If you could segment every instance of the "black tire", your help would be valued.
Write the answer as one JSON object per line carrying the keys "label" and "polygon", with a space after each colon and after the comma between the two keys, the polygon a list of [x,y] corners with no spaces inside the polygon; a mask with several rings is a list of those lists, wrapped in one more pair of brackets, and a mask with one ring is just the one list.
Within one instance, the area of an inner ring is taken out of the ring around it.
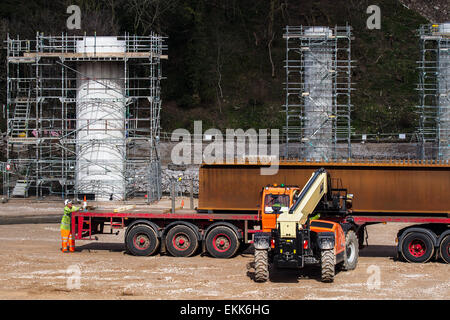
{"label": "black tire", "polygon": [[350,229],[347,233],[345,238],[346,242],[346,248],[344,252],[344,261],[342,262],[341,269],[344,271],[354,270],[356,267],[358,262],[359,254],[359,244],[358,239],[354,231]]}
{"label": "black tire", "polygon": [[134,255],[139,256],[148,256],[154,254],[157,250],[159,246],[159,240],[156,233],[154,229],[146,225],[136,225],[128,232],[125,241],[125,245],[128,252]]}
{"label": "black tire", "polygon": [[240,245],[240,243],[236,234],[231,228],[223,226],[219,226],[212,229],[208,234],[206,238],[206,246],[208,253],[212,256],[216,258],[229,258],[233,256],[237,251]]}
{"label": "black tire", "polygon": [[334,281],[335,273],[335,264],[336,259],[333,248],[329,250],[322,250],[321,253],[321,259],[320,263],[321,271],[321,281],[324,282],[332,282]]}
{"label": "black tire", "polygon": [[177,225],[169,230],[167,234],[165,239],[166,247],[170,254],[176,257],[188,257],[194,254],[198,247],[198,242],[199,240],[197,235],[190,227],[183,225]]}
{"label": "black tire", "polygon": [[256,282],[266,282],[269,278],[269,269],[268,254],[268,250],[264,249],[255,249],[254,257],[255,279]]}
{"label": "black tire", "polygon": [[448,235],[441,241],[440,246],[440,250],[439,248],[441,258],[447,263],[450,263],[450,252],[449,254],[450,246],[450,235]]}
{"label": "black tire", "polygon": [[428,261],[432,258],[434,251],[434,247],[432,239],[427,235],[423,233],[419,232],[411,232],[404,237],[401,244],[401,252],[406,261],[414,263],[424,263]]}

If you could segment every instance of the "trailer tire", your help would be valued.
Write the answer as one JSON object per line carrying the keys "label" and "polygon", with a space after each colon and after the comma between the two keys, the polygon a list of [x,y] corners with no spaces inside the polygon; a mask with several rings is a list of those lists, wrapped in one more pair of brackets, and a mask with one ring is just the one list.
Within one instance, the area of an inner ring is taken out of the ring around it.
{"label": "trailer tire", "polygon": [[359,254],[359,244],[358,239],[354,231],[350,229],[347,233],[345,238],[346,242],[346,247],[344,253],[344,260],[340,268],[344,271],[354,270],[356,267],[358,262]]}
{"label": "trailer tire", "polygon": [[185,225],[177,225],[170,229],[167,234],[165,240],[166,247],[170,254],[176,257],[188,257],[194,254],[198,247],[198,242],[199,240],[197,234],[189,227]]}
{"label": "trailer tire", "polygon": [[136,225],[128,232],[125,240],[125,244],[127,251],[134,255],[139,256],[148,256],[154,254],[157,250],[159,246],[159,240],[156,233],[154,229],[146,225]]}
{"label": "trailer tire", "polygon": [[254,260],[255,276],[254,278],[256,282],[266,282],[269,278],[269,269],[268,254],[268,250],[266,249],[255,249],[254,256]]}
{"label": "trailer tire", "polygon": [[450,263],[450,251],[449,253],[450,247],[450,235],[448,235],[441,241],[440,246],[440,255],[441,257],[446,263]]}
{"label": "trailer tire", "polygon": [[216,258],[231,258],[237,251],[239,249],[240,243],[236,234],[233,230],[227,227],[223,226],[217,226],[211,230],[208,234],[206,238],[206,246],[208,253],[212,256]]}
{"label": "trailer tire", "polygon": [[424,263],[428,261],[432,258],[434,251],[434,245],[432,239],[427,234],[420,232],[411,232],[404,237],[401,244],[401,252],[403,256],[408,262],[417,263]]}
{"label": "trailer tire", "polygon": [[334,280],[335,274],[335,270],[336,258],[333,249],[329,249],[327,250],[322,250],[321,253],[320,268],[321,266],[321,281],[324,282],[333,282]]}

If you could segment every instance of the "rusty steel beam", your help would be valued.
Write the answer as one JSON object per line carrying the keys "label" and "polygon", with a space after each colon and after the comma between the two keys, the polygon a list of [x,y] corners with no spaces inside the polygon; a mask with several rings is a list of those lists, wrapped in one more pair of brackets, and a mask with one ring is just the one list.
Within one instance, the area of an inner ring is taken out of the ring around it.
{"label": "rusty steel beam", "polygon": [[254,164],[229,165],[225,164],[203,164],[200,169],[199,182],[199,210],[258,210],[261,202],[260,195],[262,188],[268,184],[304,185],[315,170],[322,167],[328,170],[334,183],[341,182],[339,186],[354,194],[353,209],[355,213],[368,214],[417,214],[428,215],[432,214],[449,215],[450,209],[450,164],[441,162],[417,161],[359,162],[315,162],[281,161],[277,175],[268,176],[259,174],[262,165]]}

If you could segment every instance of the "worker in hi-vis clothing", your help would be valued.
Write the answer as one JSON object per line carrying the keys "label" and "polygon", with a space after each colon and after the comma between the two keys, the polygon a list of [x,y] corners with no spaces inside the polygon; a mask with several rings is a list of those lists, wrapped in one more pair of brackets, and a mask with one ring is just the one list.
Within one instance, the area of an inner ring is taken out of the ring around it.
{"label": "worker in hi-vis clothing", "polygon": [[79,207],[76,207],[72,205],[72,201],[70,200],[65,200],[65,204],[63,216],[61,221],[61,225],[60,230],[61,228],[62,246],[62,252],[74,252],[75,250],[74,242],[73,237],[71,233],[71,213],[80,209]]}

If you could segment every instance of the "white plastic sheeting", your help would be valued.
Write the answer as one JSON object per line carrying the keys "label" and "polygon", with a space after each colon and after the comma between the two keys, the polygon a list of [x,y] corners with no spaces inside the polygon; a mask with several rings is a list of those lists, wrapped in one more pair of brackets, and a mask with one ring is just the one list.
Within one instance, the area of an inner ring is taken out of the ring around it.
{"label": "white plastic sheeting", "polygon": [[439,24],[439,29],[438,29],[440,33],[449,34],[450,34],[450,22],[445,23]]}
{"label": "white plastic sheeting", "polygon": [[[125,195],[125,158],[126,154],[125,133],[125,120],[124,69],[123,63],[108,61],[79,62],[77,68],[77,104],[76,108],[77,128],[77,158],[76,189],[79,194],[95,194],[95,200],[123,200]],[[125,51],[125,41],[118,41],[116,37],[85,37],[85,39],[77,42],[77,52],[89,53],[94,52],[112,53]]]}

